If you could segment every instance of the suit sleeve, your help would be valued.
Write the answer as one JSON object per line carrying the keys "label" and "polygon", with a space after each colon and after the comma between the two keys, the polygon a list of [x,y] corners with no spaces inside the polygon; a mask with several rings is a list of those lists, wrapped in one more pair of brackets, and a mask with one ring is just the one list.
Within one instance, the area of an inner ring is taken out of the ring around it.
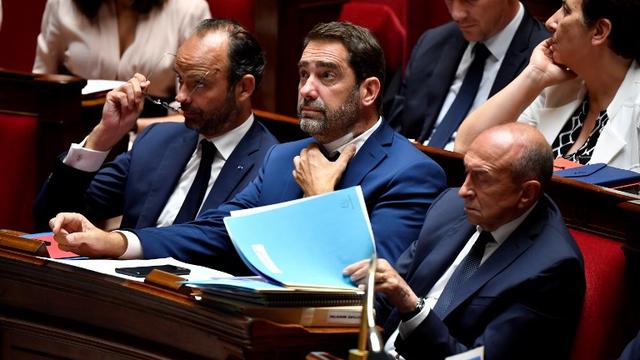
{"label": "suit sleeve", "polygon": [[[466,343],[473,345],[468,347],[460,339],[470,334],[452,334],[446,324],[433,312],[405,339],[398,337],[395,344],[398,352],[407,359],[417,359],[427,353],[437,358],[442,358],[481,346],[485,346],[485,358],[494,360],[499,359],[564,359],[568,357],[582,303],[585,285],[584,274],[577,259],[568,259],[552,267],[525,282],[512,292],[510,299],[492,299],[474,298],[467,307],[486,306],[486,302],[492,301],[494,317],[490,319],[482,332]],[[453,313],[448,316],[457,316]]]}
{"label": "suit sleeve", "polygon": [[[99,221],[123,214],[124,191],[130,167],[132,152],[128,151],[119,155],[112,161],[106,164],[97,172],[86,172],[75,169],[63,163],[65,154],[61,155],[56,163],[52,172],[38,195],[34,204],[33,213],[37,230],[48,230],[48,220],[60,212],[77,212],[83,214],[91,221]],[[136,140],[134,147],[148,135],[154,126],[151,126],[141,133]]]}
{"label": "suit sleeve", "polygon": [[442,169],[433,161],[425,157],[425,161],[415,162],[408,161],[407,165],[397,171],[369,212],[370,219],[377,247],[378,257],[386,259],[393,264],[398,258],[418,236],[424,221],[427,210],[437,196],[445,189],[446,177]]}

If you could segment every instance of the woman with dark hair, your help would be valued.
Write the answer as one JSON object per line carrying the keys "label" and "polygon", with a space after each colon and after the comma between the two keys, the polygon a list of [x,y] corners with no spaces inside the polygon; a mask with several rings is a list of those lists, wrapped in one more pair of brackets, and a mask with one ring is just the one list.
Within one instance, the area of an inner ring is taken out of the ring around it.
{"label": "woman with dark hair", "polygon": [[68,73],[88,79],[129,80],[136,72],[146,75],[152,80],[149,92],[153,96],[174,99],[176,83],[173,67],[174,60],[171,54],[175,54],[180,44],[190,35],[201,20],[211,16],[206,0],[48,0],[43,17],[41,31],[38,37],[36,57],[33,69],[33,73]]}
{"label": "woman with dark hair", "polygon": [[544,41],[534,50],[528,66],[515,80],[466,118],[459,129],[455,147],[456,151],[465,152],[467,147],[482,130],[488,127],[517,120],[528,123],[538,128],[552,146],[555,155],[581,164],[594,163],[607,163],[613,166],[640,172],[640,69],[638,63],[640,59],[640,39],[637,35],[637,20],[640,16],[640,0],[565,0],[561,8],[545,24],[552,33],[552,37]]}

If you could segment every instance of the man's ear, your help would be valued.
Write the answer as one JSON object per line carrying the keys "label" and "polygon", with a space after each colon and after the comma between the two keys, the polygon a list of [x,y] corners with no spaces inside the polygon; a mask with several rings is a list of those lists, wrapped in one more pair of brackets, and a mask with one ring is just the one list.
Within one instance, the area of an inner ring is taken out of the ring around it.
{"label": "man's ear", "polygon": [[596,46],[599,45],[606,44],[611,31],[612,26],[611,21],[605,18],[602,18],[597,20],[593,26],[592,31],[593,32],[592,39],[592,45]]}
{"label": "man's ear", "polygon": [[246,74],[235,84],[235,96],[237,101],[245,101],[250,99],[255,89],[256,82],[254,76],[250,74]]}
{"label": "man's ear", "polygon": [[522,183],[522,194],[520,200],[520,208],[528,208],[539,199],[540,195],[541,195],[542,187],[540,182],[536,180],[530,180]]}
{"label": "man's ear", "polygon": [[361,82],[359,89],[360,95],[360,100],[364,106],[369,106],[374,105],[377,98],[381,90],[381,84],[378,78],[374,77],[370,77]]}

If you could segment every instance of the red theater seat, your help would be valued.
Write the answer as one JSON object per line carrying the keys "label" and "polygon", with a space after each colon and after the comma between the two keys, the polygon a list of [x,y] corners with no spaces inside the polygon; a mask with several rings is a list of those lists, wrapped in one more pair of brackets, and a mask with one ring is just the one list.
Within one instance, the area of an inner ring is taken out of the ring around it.
{"label": "red theater seat", "polygon": [[211,13],[213,17],[226,18],[232,19],[236,21],[252,33],[255,29],[254,14],[254,0],[208,0]]}
{"label": "red theater seat", "polygon": [[28,232],[32,231],[32,221],[31,210],[38,184],[36,184],[37,158],[36,154],[37,148],[37,132],[38,122],[37,118],[28,116],[4,114],[0,114],[0,168],[3,172],[0,176],[0,221],[0,227]]}
{"label": "red theater seat", "polygon": [[625,284],[625,259],[620,242],[589,233],[577,230],[570,230],[580,248],[584,258],[587,287],[581,318],[573,348],[571,360],[597,359],[617,359],[627,341],[633,336],[634,315]]}
{"label": "red theater seat", "polygon": [[403,26],[393,10],[389,6],[382,4],[376,4],[360,2],[350,2],[344,4],[340,14],[339,19],[343,21],[347,21],[367,28],[374,33],[384,51],[385,55],[387,70],[393,72],[399,69],[404,63],[406,52],[406,32]]}

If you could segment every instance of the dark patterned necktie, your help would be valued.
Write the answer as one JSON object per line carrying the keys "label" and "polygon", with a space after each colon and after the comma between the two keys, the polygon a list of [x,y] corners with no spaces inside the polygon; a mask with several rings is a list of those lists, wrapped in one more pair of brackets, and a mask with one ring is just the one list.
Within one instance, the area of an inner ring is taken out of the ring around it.
{"label": "dark patterned necktie", "polygon": [[485,251],[486,245],[490,242],[494,241],[493,237],[489,231],[482,231],[466,257],[462,260],[450,278],[446,285],[433,310],[439,317],[445,314],[455,296],[462,286],[472,275],[479,267]]}
{"label": "dark patterned necktie", "polygon": [[[483,74],[486,60],[490,52],[483,43],[477,43],[474,48],[474,59],[466,74],[460,89],[454,100],[440,124],[436,127],[428,145],[434,147],[444,148],[450,140],[452,136],[468,113],[475,99]],[[426,137],[421,142],[426,141]]]}
{"label": "dark patterned necktie", "polygon": [[188,222],[195,219],[206,193],[211,172],[213,160],[217,150],[215,145],[211,142],[204,139],[200,141],[201,149],[201,157],[199,166],[193,183],[190,188],[184,201],[173,223],[174,224],[178,224]]}

